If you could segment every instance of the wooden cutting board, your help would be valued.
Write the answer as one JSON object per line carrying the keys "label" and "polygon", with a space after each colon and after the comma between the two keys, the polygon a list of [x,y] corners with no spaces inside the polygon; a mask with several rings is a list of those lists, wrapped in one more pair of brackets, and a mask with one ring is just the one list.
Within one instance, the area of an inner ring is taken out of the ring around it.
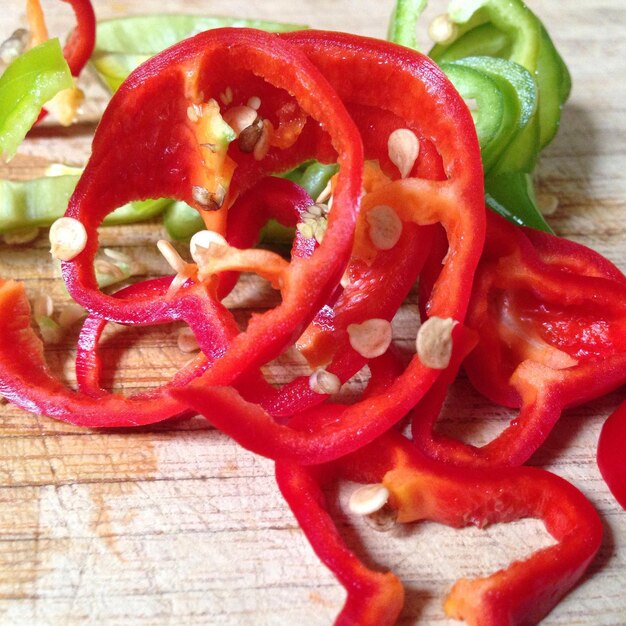
{"label": "wooden cutting board", "polygon": [[[316,558],[274,485],[271,462],[244,451],[199,419],[128,432],[93,432],[24,413],[8,404],[0,408],[0,624],[191,624],[329,625],[341,606],[345,593]],[[535,0],[530,5],[543,18],[573,73],[574,90],[564,112],[561,132],[542,158],[537,177],[540,190],[557,195],[560,206],[550,221],[557,233],[591,246],[626,270],[625,25],[622,0],[575,2]],[[381,535],[341,513],[339,522],[352,544],[367,548],[371,562],[394,570],[405,582],[408,600],[401,624],[456,624],[443,616],[442,600],[457,577],[484,575],[551,542],[540,523],[530,520],[461,532],[426,522]],[[544,625],[626,625],[626,513],[618,507],[603,484],[594,461],[597,437],[604,418],[624,397],[623,390],[566,413],[532,463],[552,470],[574,483],[593,501],[605,523],[604,545],[582,583],[543,621]],[[274,19],[383,37],[392,0],[224,0],[98,1],[94,4],[99,18],[154,11],[220,14]],[[177,329],[166,327],[145,333],[126,332],[118,327],[109,329],[104,345],[109,365],[104,377],[118,389],[128,392],[152,386],[169,377],[188,357],[176,348]],[[0,176],[25,177],[37,175],[48,161],[82,164],[88,156],[90,139],[107,94],[91,79],[84,80],[89,99],[80,123],[66,131],[52,125],[36,131],[9,166],[0,166]],[[49,259],[46,232],[29,247],[0,246],[0,276],[24,280],[30,295],[50,292],[57,307],[65,301],[64,289]],[[502,428],[508,413],[491,408],[462,380],[455,388],[444,418],[446,428],[480,444]],[[158,223],[103,230],[102,245],[128,252],[158,275],[168,272],[154,245],[164,232]],[[51,367],[71,384],[74,380],[71,347],[75,336],[47,351]],[[253,282],[245,282],[231,302],[243,314],[270,303]],[[24,23],[22,0],[7,0],[0,11],[0,40]],[[394,323],[394,338],[409,345],[415,333],[414,304],[407,303]],[[70,13],[66,4],[50,0],[44,3],[53,35],[66,32]],[[286,359],[267,368],[270,378],[277,383],[291,377],[298,364]],[[442,12],[445,5],[439,1],[429,8],[429,16]],[[352,392],[363,383],[358,379],[351,382]]]}

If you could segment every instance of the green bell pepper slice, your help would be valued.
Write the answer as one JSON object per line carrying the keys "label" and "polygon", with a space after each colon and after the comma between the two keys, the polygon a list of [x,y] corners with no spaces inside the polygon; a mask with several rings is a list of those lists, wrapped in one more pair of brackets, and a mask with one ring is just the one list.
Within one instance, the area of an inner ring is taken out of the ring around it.
{"label": "green bell pepper slice", "polygon": [[428,54],[437,62],[453,61],[468,56],[488,55],[505,58],[525,67],[535,78],[539,92],[539,148],[545,147],[557,132],[563,105],[569,94],[571,79],[566,66],[541,22],[521,0],[451,0],[448,9],[449,18],[457,25],[457,31],[453,41],[435,45]]}
{"label": "green bell pepper slice", "polygon": [[[64,214],[71,196],[79,179],[78,175],[69,174],[57,176],[49,176],[23,181],[0,180],[0,234],[26,230],[38,227],[47,227]],[[160,214],[172,201],[167,199],[159,199],[133,202],[119,208],[108,216],[104,223],[108,225],[123,224],[147,220]]]}
{"label": "green bell pepper slice", "polygon": [[37,119],[43,106],[59,92],[73,86],[73,79],[62,52],[58,39],[50,39],[16,58],[6,69],[0,78],[0,159],[9,161],[14,155],[17,148]]}
{"label": "green bell pepper slice", "polygon": [[[489,167],[484,163],[485,174],[498,174],[517,171],[531,172],[536,165],[539,149],[538,93],[535,82],[529,72],[516,63],[499,58],[482,56],[463,58],[455,63],[475,69],[490,77],[497,85],[503,95],[506,108],[510,111],[509,120],[513,122],[513,133],[508,137],[508,141],[502,140],[499,146],[494,146],[495,150],[500,149],[496,163]],[[490,111],[485,111],[485,115],[489,115]]]}
{"label": "green bell pepper slice", "polygon": [[302,25],[280,23],[272,21],[243,19],[231,17],[219,17],[173,14],[154,14],[133,16],[101,21],[97,25],[95,50],[91,58],[91,63],[107,87],[114,92],[134,69],[149,58],[180,41],[205,30],[223,27],[247,27],[276,32],[284,32],[305,29]]}

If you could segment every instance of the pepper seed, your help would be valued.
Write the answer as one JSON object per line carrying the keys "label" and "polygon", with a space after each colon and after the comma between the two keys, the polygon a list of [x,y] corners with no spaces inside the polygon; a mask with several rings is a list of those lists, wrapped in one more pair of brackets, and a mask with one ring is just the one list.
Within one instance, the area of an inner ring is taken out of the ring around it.
{"label": "pepper seed", "polygon": [[395,129],[389,136],[388,141],[388,154],[391,161],[398,169],[403,180],[410,174],[419,155],[420,146],[418,138],[411,130],[404,128]]}
{"label": "pepper seed", "polygon": [[454,327],[458,322],[451,318],[444,318],[433,316],[427,320],[421,325],[417,334],[416,343],[417,354],[421,362],[426,366],[433,369],[445,369],[449,365],[452,353],[452,332]]}
{"label": "pepper seed", "polygon": [[392,335],[392,330],[390,322],[386,320],[378,318],[374,318],[365,321],[360,324],[350,324],[347,328],[351,347],[358,353],[365,358],[374,358],[380,356],[385,353],[391,343]]}
{"label": "pepper seed", "polygon": [[348,506],[351,512],[358,515],[370,515],[382,509],[386,504],[390,495],[388,489],[381,483],[360,486],[350,495]]}
{"label": "pepper seed", "polygon": [[309,385],[312,391],[318,394],[326,394],[331,395],[337,393],[341,387],[341,381],[336,375],[324,369],[319,369],[313,372],[309,378]]}
{"label": "pepper seed", "polygon": [[69,261],[76,257],[85,249],[87,242],[87,234],[84,225],[79,221],[70,217],[61,217],[54,222],[50,228],[49,235],[52,256],[62,261]]}

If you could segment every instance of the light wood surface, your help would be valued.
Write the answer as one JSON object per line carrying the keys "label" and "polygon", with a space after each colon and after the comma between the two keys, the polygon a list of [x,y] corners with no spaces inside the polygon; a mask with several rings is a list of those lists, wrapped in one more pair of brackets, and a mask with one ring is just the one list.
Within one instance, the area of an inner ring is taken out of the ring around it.
{"label": "light wood surface", "polygon": [[[244,451],[199,419],[130,432],[94,432],[31,415],[5,404],[0,411],[0,624],[124,624],[329,625],[341,606],[345,594],[315,556],[275,487],[271,462]],[[623,0],[576,2],[534,0],[530,5],[543,18],[573,73],[574,89],[564,113],[561,132],[544,154],[538,173],[538,187],[559,197],[559,210],[550,220],[558,233],[595,248],[626,271],[626,159],[625,148],[626,56]],[[552,541],[538,521],[526,520],[513,524],[458,531],[433,524],[420,524],[386,534],[376,533],[344,515],[338,520],[353,546],[360,543],[369,550],[371,562],[393,569],[403,580],[409,593],[401,624],[456,624],[444,616],[441,602],[456,578],[486,574]],[[626,513],[617,506],[602,482],[595,463],[596,442],[603,419],[624,397],[623,390],[566,413],[533,462],[569,479],[589,497],[602,515],[606,529],[603,547],[584,580],[542,623],[552,625],[626,625]],[[94,5],[100,18],[159,10],[268,18],[383,37],[392,0],[249,0],[161,1],[99,0]],[[105,374],[117,389],[130,391],[151,386],[168,377],[188,358],[177,350],[175,328],[128,334],[115,326],[104,343],[112,364]],[[0,176],[26,177],[39,174],[48,161],[83,163],[88,155],[91,134],[107,95],[93,80],[85,80],[89,100],[80,124],[66,131],[53,126],[38,130],[9,166],[0,166]],[[0,246],[0,275],[24,280],[32,297],[42,290],[53,295],[57,306],[65,300],[62,284],[49,260],[44,232],[31,247]],[[446,428],[479,443],[502,428],[508,413],[489,407],[462,379],[454,390],[445,416]],[[105,230],[102,244],[129,251],[156,273],[167,273],[153,243],[164,233],[157,223]],[[72,337],[47,352],[52,368],[72,385]],[[0,40],[22,24],[23,2],[4,0],[0,14]],[[52,32],[62,34],[70,14],[67,4],[51,0],[44,3]],[[243,312],[268,304],[252,283],[245,283],[233,301]],[[414,335],[413,307],[407,304],[395,322],[394,337],[408,343]],[[271,365],[270,376],[280,383],[293,367],[288,362]],[[443,1],[429,7],[430,16],[443,11]]]}

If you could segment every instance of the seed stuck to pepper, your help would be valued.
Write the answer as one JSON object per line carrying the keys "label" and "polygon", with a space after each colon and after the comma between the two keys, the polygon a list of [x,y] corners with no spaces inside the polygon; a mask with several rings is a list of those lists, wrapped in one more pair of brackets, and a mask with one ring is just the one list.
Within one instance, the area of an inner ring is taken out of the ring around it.
{"label": "seed stuck to pepper", "polygon": [[226,239],[220,234],[214,231],[206,230],[202,230],[193,235],[190,241],[190,252],[193,260],[198,264],[202,263],[204,253],[212,246],[228,246]]}
{"label": "seed stuck to pepper", "polygon": [[191,104],[187,109],[187,116],[189,120],[195,123],[199,121],[203,114],[202,107],[197,104]]}
{"label": "seed stuck to pepper", "polygon": [[239,135],[238,140],[238,146],[241,152],[248,153],[254,152],[255,148],[263,134],[263,120],[258,118],[251,125],[243,129]]}
{"label": "seed stuck to pepper", "polygon": [[51,253],[53,257],[62,261],[70,261],[80,254],[85,249],[87,242],[87,233],[83,224],[79,221],[70,217],[61,217],[54,222],[50,228],[49,234],[49,238],[51,246]]}
{"label": "seed stuck to pepper", "polygon": [[391,343],[392,335],[392,328],[390,322],[386,320],[377,318],[372,318],[360,324],[352,324],[348,325],[347,330],[351,347],[358,353],[365,358],[375,358],[385,353]]}
{"label": "seed stuck to pepper", "polygon": [[260,120],[261,132],[259,137],[254,147],[253,152],[254,159],[258,161],[262,160],[268,153],[270,146],[270,137],[272,126],[268,120]]}
{"label": "seed stuck to pepper", "polygon": [[443,44],[447,44],[451,42],[456,38],[458,31],[458,27],[450,18],[447,14],[442,14],[435,17],[430,24],[428,30],[428,36],[434,43]]}
{"label": "seed stuck to pepper", "polygon": [[397,244],[401,236],[403,227],[402,222],[394,209],[386,205],[378,205],[368,210],[365,216],[369,226],[369,236],[375,247],[379,250],[390,250]]}
{"label": "seed stuck to pepper", "polygon": [[246,105],[242,105],[227,110],[223,115],[224,120],[236,134],[238,137],[242,131],[252,125],[257,119],[258,115],[255,109]]}
{"label": "seed stuck to pepper", "polygon": [[452,353],[452,332],[454,327],[458,322],[451,318],[444,318],[433,316],[427,320],[421,325],[417,334],[416,343],[417,354],[421,362],[426,366],[433,369],[444,369],[448,367]]}
{"label": "seed stuck to pepper", "polygon": [[317,202],[306,209],[301,215],[301,221],[297,225],[298,232],[304,237],[310,239],[315,239],[318,243],[322,242],[328,223],[328,215],[331,209],[328,205]]}
{"label": "seed stuck to pepper", "polygon": [[309,379],[309,386],[315,393],[332,395],[340,391],[341,385],[340,379],[334,374],[322,368],[312,373]]}
{"label": "seed stuck to pepper", "polygon": [[204,211],[214,211],[218,210],[222,207],[226,194],[226,190],[222,185],[218,185],[216,191],[212,192],[202,186],[194,185],[192,188],[192,198]]}
{"label": "seed stuck to pepper", "polygon": [[411,130],[404,128],[395,129],[389,136],[388,141],[388,154],[390,159],[398,169],[403,180],[410,174],[419,155],[420,145],[418,138]]}
{"label": "seed stuck to pepper", "polygon": [[251,96],[247,102],[247,106],[253,109],[258,111],[261,105],[261,99],[257,96]]}
{"label": "seed stuck to pepper", "polygon": [[348,504],[349,510],[356,515],[370,515],[382,509],[386,504],[390,495],[388,490],[382,483],[373,483],[375,484],[364,485],[359,487],[351,494]]}
{"label": "seed stuck to pepper", "polygon": [[191,353],[195,352],[199,350],[199,345],[194,333],[188,326],[179,330],[177,337],[177,345],[179,350],[184,353]]}

